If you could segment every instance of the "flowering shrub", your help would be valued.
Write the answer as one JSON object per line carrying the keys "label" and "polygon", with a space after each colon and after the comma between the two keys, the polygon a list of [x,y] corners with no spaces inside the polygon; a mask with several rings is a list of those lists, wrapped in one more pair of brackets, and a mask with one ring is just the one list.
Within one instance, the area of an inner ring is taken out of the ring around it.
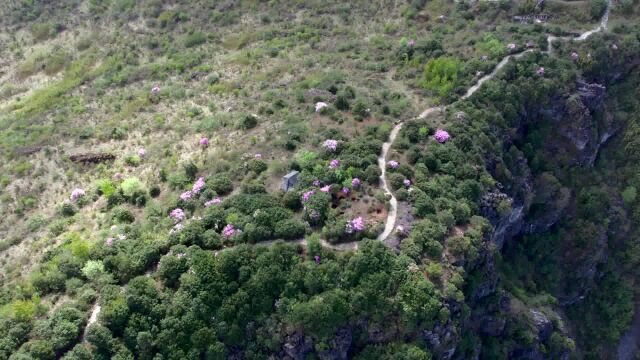
{"label": "flowering shrub", "polygon": [[329,165],[330,170],[331,169],[335,169],[339,167],[340,163],[341,162],[337,159],[332,159]]}
{"label": "flowering shrub", "polygon": [[138,156],[143,157],[146,155],[146,150],[143,148],[142,148],[138,150]]}
{"label": "flowering shrub", "polygon": [[539,67],[536,71],[536,75],[541,76],[543,76],[545,73],[545,68],[543,67]]}
{"label": "flowering shrub", "polygon": [[209,207],[213,205],[219,204],[221,201],[221,199],[217,197],[204,203],[205,208],[206,207]]}
{"label": "flowering shrub", "polygon": [[320,180],[315,180],[312,182],[313,186],[320,186],[321,183]]}
{"label": "flowering shrub", "polygon": [[350,190],[348,187],[344,187],[343,186],[342,191],[344,194],[349,194]]}
{"label": "flowering shrub", "polygon": [[409,179],[405,179],[403,182],[404,186],[409,187],[411,185],[411,181]]}
{"label": "flowering shrub", "polygon": [[191,191],[185,191],[187,192],[183,192],[180,196],[180,199],[184,201],[187,201],[191,199],[193,195],[193,192]]}
{"label": "flowering shrub", "polygon": [[328,193],[330,192],[330,185],[327,185],[321,188],[320,189],[321,192]]}
{"label": "flowering shrub", "polygon": [[352,186],[352,187],[356,188],[360,187],[361,183],[361,180],[358,178],[353,178],[351,182]]}
{"label": "flowering shrub", "polygon": [[329,139],[325,141],[324,140],[323,147],[326,149],[332,151],[336,151],[336,150],[338,146],[338,142],[337,140]]}
{"label": "flowering shrub", "polygon": [[85,196],[85,192],[84,190],[80,188],[77,188],[73,190],[70,197],[70,200],[75,201],[84,196]]}
{"label": "flowering shrub", "polygon": [[436,141],[437,141],[440,143],[444,143],[450,139],[450,136],[448,132],[441,129],[437,129],[439,130],[436,130],[434,137]]}
{"label": "flowering shrub", "polygon": [[345,233],[350,234],[354,232],[360,232],[364,230],[365,229],[365,225],[364,221],[362,217],[359,217],[355,218],[350,221],[348,221],[345,227]]}
{"label": "flowering shrub", "polygon": [[577,61],[579,58],[579,54],[576,52],[572,52],[571,54],[571,58],[573,61]]}
{"label": "flowering shrub", "polygon": [[208,146],[209,144],[209,139],[207,137],[203,137],[199,140],[199,144],[204,147]]}
{"label": "flowering shrub", "polygon": [[302,197],[302,200],[306,202],[307,201],[310,199],[313,194],[315,194],[315,190],[312,190],[305,192]]}
{"label": "flowering shrub", "polygon": [[233,224],[227,224],[224,228],[222,232],[222,233],[225,238],[229,238],[235,234],[236,230]]}
{"label": "flowering shrub", "polygon": [[176,208],[170,212],[169,217],[179,222],[185,219],[186,217],[186,216],[183,210],[179,208]]}
{"label": "flowering shrub", "polygon": [[387,164],[390,168],[394,169],[397,169],[399,167],[399,163],[398,162],[394,160],[390,160],[390,162],[389,160]]}
{"label": "flowering shrub", "polygon": [[204,177],[200,177],[194,184],[192,188],[191,192],[195,194],[200,192],[205,186],[205,182]]}
{"label": "flowering shrub", "polygon": [[151,93],[155,95],[159,94],[161,89],[160,88],[158,85],[156,85],[152,87],[151,92]]}

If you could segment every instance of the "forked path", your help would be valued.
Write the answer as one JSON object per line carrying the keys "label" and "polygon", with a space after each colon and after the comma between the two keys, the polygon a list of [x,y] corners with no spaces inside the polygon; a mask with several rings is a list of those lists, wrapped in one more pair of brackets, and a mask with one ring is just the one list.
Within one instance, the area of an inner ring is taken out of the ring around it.
{"label": "forked path", "polygon": [[[383,144],[381,154],[378,158],[378,164],[381,170],[381,175],[380,177],[382,188],[387,196],[389,196],[389,209],[384,230],[378,237],[379,240],[384,242],[389,236],[393,232],[397,218],[398,206],[397,200],[390,188],[386,179],[386,161],[388,153],[404,123],[400,120],[394,127],[390,133],[388,141]],[[473,95],[485,82],[494,78],[497,74],[508,62],[511,58],[518,58],[533,50],[527,50],[522,52],[506,56],[498,63],[492,72],[482,77],[472,86],[471,86],[460,99],[466,99]],[[551,45],[553,41],[560,40],[568,40],[581,41],[585,40],[592,35],[607,28],[610,9],[612,0],[608,0],[607,8],[597,28],[587,31],[574,38],[566,37],[557,37],[550,35],[546,38],[549,45],[547,53],[551,53],[552,48]],[[349,242],[337,244],[331,244],[324,240],[321,241],[322,246],[328,248],[338,251],[353,251],[358,249],[358,242]],[[416,118],[423,119],[436,112],[444,112],[447,106],[436,106],[425,110]],[[101,307],[96,303],[93,308],[87,327],[93,323],[97,322]],[[288,243],[306,246],[306,239],[299,239]],[[263,246],[268,246],[276,241],[265,241],[255,245]]]}
{"label": "forked path", "polygon": [[[385,178],[386,172],[385,170],[387,154],[402,126],[404,122],[400,121],[395,126],[391,132],[388,141],[383,144],[382,153],[378,159],[378,163],[381,169],[381,182],[384,192],[390,197],[389,201],[390,205],[384,231],[377,239],[384,242],[394,229],[397,217],[397,200],[390,189]],[[607,28],[609,16],[612,0],[608,0],[606,9],[599,24],[596,28],[585,32],[576,37],[558,37],[551,35],[547,35],[548,50],[545,52],[550,55],[552,51],[552,43],[557,40],[565,40],[582,41],[588,39],[590,36]],[[505,56],[496,66],[492,72],[482,77],[473,85],[472,85],[460,99],[466,99],[472,96],[485,82],[494,78],[498,73],[512,58],[517,59],[534,50],[527,50],[525,51]],[[423,119],[432,114],[438,112],[444,112],[447,106],[438,106],[426,109],[416,118]]]}

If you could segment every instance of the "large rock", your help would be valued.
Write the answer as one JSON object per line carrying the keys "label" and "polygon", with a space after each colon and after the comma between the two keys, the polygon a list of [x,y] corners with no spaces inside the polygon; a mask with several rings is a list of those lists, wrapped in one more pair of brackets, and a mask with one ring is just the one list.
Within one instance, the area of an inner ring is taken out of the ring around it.
{"label": "large rock", "polygon": [[437,322],[431,330],[424,330],[422,333],[422,338],[424,339],[428,346],[429,351],[433,353],[437,359],[450,360],[455,354],[460,338],[455,326],[450,321],[443,325]]}
{"label": "large rock", "polygon": [[351,346],[353,337],[352,331],[351,327],[343,327],[338,330],[335,335],[328,343],[329,349],[319,352],[318,353],[318,358],[322,360],[346,360],[348,357],[348,352]]}
{"label": "large rock", "polygon": [[297,332],[289,336],[288,336],[283,346],[283,350],[286,355],[291,359],[296,360],[305,360],[308,354],[312,351],[314,346],[312,341],[308,338],[301,334]]}
{"label": "large rock", "polygon": [[541,342],[544,342],[549,339],[553,330],[553,324],[546,315],[539,311],[534,309],[530,309],[529,311],[535,327],[537,331],[538,340]]}

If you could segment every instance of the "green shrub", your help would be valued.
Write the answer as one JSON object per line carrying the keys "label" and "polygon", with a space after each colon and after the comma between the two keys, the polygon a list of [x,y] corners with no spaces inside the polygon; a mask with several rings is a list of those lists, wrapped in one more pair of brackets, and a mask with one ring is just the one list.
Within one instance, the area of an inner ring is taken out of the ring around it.
{"label": "green shrub", "polygon": [[128,209],[122,207],[118,207],[114,209],[113,208],[112,215],[114,220],[120,223],[131,223],[135,221],[135,217],[133,213]]}
{"label": "green shrub", "polygon": [[217,193],[223,195],[230,193],[233,189],[233,184],[230,178],[225,174],[218,174],[213,177],[208,179],[206,182],[208,187],[215,191]]}
{"label": "green shrub", "polygon": [[126,179],[121,183],[120,187],[122,191],[123,195],[129,198],[133,197],[133,195],[141,191],[143,191],[143,186],[139,179],[136,177],[131,177]]}
{"label": "green shrub", "polygon": [[258,122],[258,120],[255,116],[251,115],[245,115],[239,120],[238,124],[238,128],[245,130],[251,129],[257,126]]}
{"label": "green shrub", "polygon": [[430,59],[425,66],[424,69],[422,85],[425,89],[433,91],[440,96],[444,97],[450,94],[458,84],[458,75],[462,68],[462,64],[457,59],[450,57],[441,57],[434,59]]}
{"label": "green shrub", "polygon": [[189,48],[197,46],[205,43],[207,39],[206,35],[200,32],[195,32],[190,34],[185,38],[185,39],[184,43],[185,47]]}
{"label": "green shrub", "polygon": [[276,238],[289,239],[295,239],[303,237],[305,233],[306,229],[306,225],[302,222],[298,220],[294,219],[285,219],[275,224],[274,235]]}

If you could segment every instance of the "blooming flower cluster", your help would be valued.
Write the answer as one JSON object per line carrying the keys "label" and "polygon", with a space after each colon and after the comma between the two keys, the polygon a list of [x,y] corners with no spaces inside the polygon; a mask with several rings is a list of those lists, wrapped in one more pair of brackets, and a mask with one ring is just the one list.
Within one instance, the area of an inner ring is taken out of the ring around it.
{"label": "blooming flower cluster", "polygon": [[208,146],[209,144],[209,139],[207,137],[203,137],[199,140],[199,144],[204,147]]}
{"label": "blooming flower cluster", "polygon": [[309,200],[311,196],[315,194],[315,190],[312,190],[305,192],[302,197],[303,202],[304,201],[308,201]]}
{"label": "blooming flower cluster", "polygon": [[507,46],[508,50],[512,51],[517,49],[517,45],[514,43],[509,43]]}
{"label": "blooming flower cluster", "polygon": [[152,87],[151,92],[153,94],[158,94],[160,91],[161,90],[159,86],[158,85],[154,85],[156,86]]}
{"label": "blooming flower cluster", "polygon": [[579,58],[579,54],[576,52],[572,52],[571,54],[571,58],[573,61],[577,61]]}
{"label": "blooming flower cluster", "polygon": [[192,188],[192,192],[194,193],[198,193],[204,188],[205,184],[205,182],[204,177],[200,177],[194,184]]}
{"label": "blooming flower cluster", "polygon": [[85,195],[85,191],[84,190],[80,188],[77,188],[73,190],[70,197],[70,200],[75,201]]}
{"label": "blooming flower cluster", "polygon": [[327,150],[334,151],[336,150],[338,145],[338,141],[333,139],[327,139],[329,140],[325,140],[323,144],[323,147],[327,149]]}
{"label": "blooming flower cluster", "polygon": [[314,255],[314,259],[316,264],[320,264],[320,260],[321,260],[320,256],[316,255],[315,257]]}
{"label": "blooming flower cluster", "polygon": [[186,191],[182,193],[181,192],[180,198],[181,200],[186,201],[191,199],[193,195],[193,192],[189,190],[190,191]]}
{"label": "blooming flower cluster", "polygon": [[321,192],[328,193],[330,192],[330,185],[327,185],[323,187],[320,190]]}
{"label": "blooming flower cluster", "polygon": [[179,208],[176,208],[170,212],[169,217],[179,222],[185,219],[186,217],[186,216],[183,210]]}
{"label": "blooming flower cluster", "polygon": [[403,184],[407,187],[409,187],[411,185],[411,181],[409,179],[405,179],[403,182]]}
{"label": "blooming flower cluster", "polygon": [[365,225],[364,221],[361,217],[357,217],[347,222],[346,226],[345,227],[345,232],[349,234],[353,233],[354,232],[360,232],[364,230],[365,229]]}
{"label": "blooming flower cluster", "polygon": [[321,111],[324,108],[328,107],[328,104],[324,102],[317,102],[315,105],[315,110],[317,113]]}
{"label": "blooming flower cluster", "polygon": [[352,187],[356,188],[360,186],[361,184],[361,180],[358,178],[353,178],[351,182],[352,186]]}
{"label": "blooming flower cluster", "polygon": [[450,139],[450,136],[448,132],[444,130],[438,128],[434,135],[435,140],[439,142],[440,143],[444,143]]}
{"label": "blooming flower cluster", "polygon": [[146,154],[146,150],[143,148],[142,148],[138,150],[138,154],[140,157],[144,157]]}
{"label": "blooming flower cluster", "polygon": [[348,187],[344,187],[343,186],[342,191],[344,194],[349,194],[350,190]]}
{"label": "blooming flower cluster", "polygon": [[206,207],[209,207],[213,205],[219,204],[221,201],[221,199],[217,197],[204,203],[205,208]]}
{"label": "blooming flower cluster", "polygon": [[255,159],[260,159],[262,158],[262,154],[258,153],[257,152],[254,156]]}
{"label": "blooming flower cluster", "polygon": [[335,169],[340,166],[340,161],[337,159],[332,159],[329,165],[330,170],[331,169]]}
{"label": "blooming flower cluster", "polygon": [[544,67],[540,67],[536,70],[536,74],[539,76],[543,76],[545,73],[545,69]]}
{"label": "blooming flower cluster", "polygon": [[105,244],[108,246],[112,246],[114,242],[114,238],[109,237],[109,238],[106,239]]}
{"label": "blooming flower cluster", "polygon": [[415,46],[416,42],[414,39],[410,39],[407,43],[408,46],[411,47]]}
{"label": "blooming flower cluster", "polygon": [[223,236],[227,238],[231,237],[236,231],[236,230],[233,224],[228,224],[224,227],[223,232]]}
{"label": "blooming flower cluster", "polygon": [[320,180],[315,180],[311,183],[315,186],[320,186],[321,183]]}
{"label": "blooming flower cluster", "polygon": [[399,163],[398,162],[394,160],[390,160],[390,162],[389,160],[387,164],[390,168],[394,169],[397,169],[399,167]]}

